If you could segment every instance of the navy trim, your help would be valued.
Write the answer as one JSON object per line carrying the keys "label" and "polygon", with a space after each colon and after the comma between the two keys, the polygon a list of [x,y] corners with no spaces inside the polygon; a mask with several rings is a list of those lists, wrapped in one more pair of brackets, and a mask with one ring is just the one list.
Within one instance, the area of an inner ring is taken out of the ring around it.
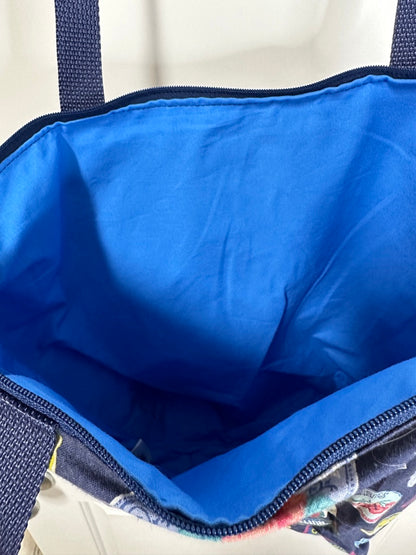
{"label": "navy trim", "polygon": [[284,96],[294,96],[317,91],[330,87],[335,87],[371,75],[385,75],[397,79],[416,79],[416,70],[399,68],[394,68],[387,66],[368,66],[347,71],[317,82],[300,87],[281,89],[246,89],[203,87],[179,86],[152,88],[127,94],[97,107],[85,110],[62,113],[62,112],[48,114],[35,119],[25,125],[0,146],[0,163],[9,156],[34,135],[47,126],[57,122],[64,122],[73,121],[104,114],[119,108],[160,99],[174,99],[202,97],[207,98],[258,98]]}
{"label": "navy trim", "polygon": [[0,391],[0,507],[0,553],[6,555],[17,555],[33,508],[55,444],[55,433],[53,425],[43,417],[27,409]]}
{"label": "navy trim", "polygon": [[399,0],[397,8],[392,45],[390,66],[400,68],[416,68],[416,0]]}
{"label": "navy trim", "polygon": [[99,9],[98,0],[55,0],[56,30],[57,55],[59,79],[59,86],[61,110],[66,111],[84,110],[104,103],[104,96],[101,57],[99,17]]}

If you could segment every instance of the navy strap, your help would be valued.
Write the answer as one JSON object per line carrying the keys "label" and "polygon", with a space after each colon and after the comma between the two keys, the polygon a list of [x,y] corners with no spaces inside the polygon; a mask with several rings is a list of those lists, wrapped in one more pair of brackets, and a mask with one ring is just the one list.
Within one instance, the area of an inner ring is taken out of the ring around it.
{"label": "navy strap", "polygon": [[102,72],[100,40],[99,11],[98,0],[55,0],[56,32],[60,100],[62,112],[84,110],[104,103],[104,96]]}
{"label": "navy strap", "polygon": [[397,8],[393,39],[390,64],[392,67],[405,68],[416,68],[416,0],[399,0]]}
{"label": "navy strap", "polygon": [[7,396],[0,392],[0,555],[17,555],[38,493],[50,460],[55,443],[55,432],[52,426],[42,418],[23,411]]}

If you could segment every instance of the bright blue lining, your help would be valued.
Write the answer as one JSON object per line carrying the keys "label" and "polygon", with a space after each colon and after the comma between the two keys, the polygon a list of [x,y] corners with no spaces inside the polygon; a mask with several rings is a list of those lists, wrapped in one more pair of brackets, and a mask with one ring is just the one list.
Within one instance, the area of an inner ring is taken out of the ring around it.
{"label": "bright blue lining", "polygon": [[[415,167],[415,82],[379,76],[305,95],[267,99],[196,99],[162,100],[44,129],[0,165],[0,338],[4,373],[61,406],[64,398],[74,407],[72,415],[90,429],[81,414],[104,431],[94,433],[120,461],[166,504],[209,522],[241,520],[271,500],[283,485],[323,447],[362,422],[415,393],[413,362],[401,367],[403,387],[378,393],[379,384],[396,370],[374,373],[416,356]],[[142,437],[152,451],[153,461],[173,482],[127,452]],[[372,406],[365,409],[359,404],[371,383],[377,393]],[[323,410],[327,413],[317,434],[309,434]],[[274,427],[252,443],[235,448]],[[277,464],[284,444],[285,463]],[[354,391],[357,406],[351,406],[350,391]],[[341,421],[348,406],[348,421]]]}

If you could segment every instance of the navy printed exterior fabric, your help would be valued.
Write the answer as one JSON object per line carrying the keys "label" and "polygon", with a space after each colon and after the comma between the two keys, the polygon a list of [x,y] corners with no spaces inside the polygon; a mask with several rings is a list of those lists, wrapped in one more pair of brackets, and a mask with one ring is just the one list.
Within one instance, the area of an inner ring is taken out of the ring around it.
{"label": "navy printed exterior fabric", "polygon": [[376,447],[365,455],[357,459],[356,463],[359,485],[357,493],[347,500],[339,505],[330,517],[331,521],[327,527],[323,527],[320,531],[323,536],[344,548],[347,552],[362,555],[367,553],[370,539],[399,515],[401,511],[416,499],[416,430],[412,428],[401,432],[397,436]]}
{"label": "navy printed exterior fabric", "polygon": [[[352,555],[364,555],[368,553],[371,538],[400,515],[400,512],[416,500],[416,430],[414,421],[408,425],[397,430],[356,456],[355,460],[347,464],[350,475],[349,482],[355,484],[347,497],[331,507],[312,516],[302,519],[299,523],[292,525],[293,529],[305,533],[321,534],[324,538]],[[323,489],[327,487],[333,491],[337,488],[332,474],[325,480],[318,480],[317,484]]]}

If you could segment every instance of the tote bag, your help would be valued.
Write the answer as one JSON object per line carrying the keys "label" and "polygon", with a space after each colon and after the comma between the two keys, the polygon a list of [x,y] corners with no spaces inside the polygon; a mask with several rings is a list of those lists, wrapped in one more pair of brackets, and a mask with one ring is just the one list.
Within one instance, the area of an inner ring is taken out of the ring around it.
{"label": "tote bag", "polygon": [[367,553],[370,538],[413,500],[415,480],[416,352],[416,225],[415,2],[399,1],[390,66],[360,68],[305,87],[282,90],[247,90],[176,87],[145,90],[104,103],[97,1],[56,0],[56,14],[61,111],[30,122],[0,147],[0,554],[16,554],[47,468],[102,500],[165,528],[207,540],[232,541],[276,527],[291,526],[298,531],[318,533],[349,553]]}

